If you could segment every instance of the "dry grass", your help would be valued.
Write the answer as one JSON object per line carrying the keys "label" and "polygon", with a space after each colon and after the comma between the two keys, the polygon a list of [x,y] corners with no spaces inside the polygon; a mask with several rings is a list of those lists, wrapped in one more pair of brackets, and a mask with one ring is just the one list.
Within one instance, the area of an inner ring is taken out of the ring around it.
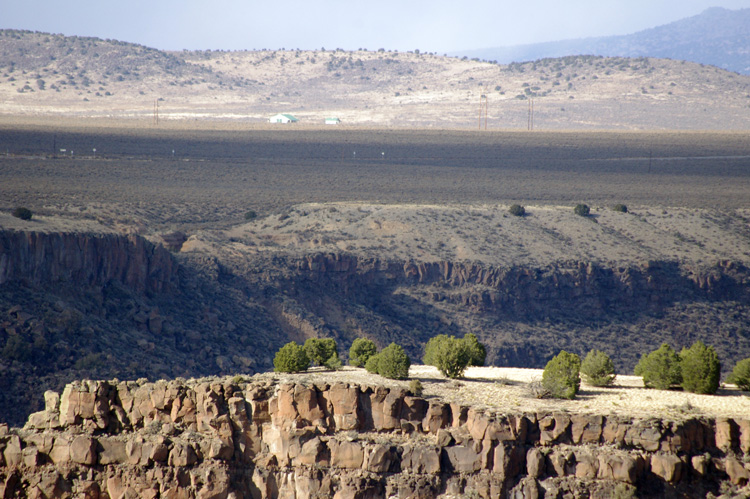
{"label": "dry grass", "polygon": [[[457,380],[446,379],[433,366],[413,365],[410,370],[410,378],[420,380],[424,387],[424,397],[438,396],[445,400],[484,409],[521,413],[561,411],[577,414],[608,415],[619,415],[636,418],[652,418],[656,415],[665,420],[683,420],[695,417],[717,417],[746,418],[750,411],[750,397],[740,392],[732,385],[722,387],[716,395],[702,395],[673,390],[656,390],[643,388],[641,377],[618,375],[613,386],[608,388],[591,387],[583,383],[576,400],[537,399],[529,392],[529,382],[541,379],[542,370],[498,367],[469,367],[463,379]],[[371,375],[362,369],[347,367],[342,371],[336,372],[310,370],[311,372],[291,375],[265,374],[261,376],[294,381],[312,382],[317,380],[351,382],[367,385],[382,383],[408,388],[408,381],[395,381]]]}

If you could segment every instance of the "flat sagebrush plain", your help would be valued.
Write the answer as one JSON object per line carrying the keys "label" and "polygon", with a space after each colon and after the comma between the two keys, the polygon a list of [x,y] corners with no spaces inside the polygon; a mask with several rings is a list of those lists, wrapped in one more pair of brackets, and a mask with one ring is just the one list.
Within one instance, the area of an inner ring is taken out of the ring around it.
{"label": "flat sagebrush plain", "polygon": [[244,128],[219,124],[212,129],[199,123],[175,122],[156,126],[133,122],[80,122],[76,126],[0,123],[0,208],[6,211],[23,204],[40,214],[68,214],[99,219],[106,223],[140,224],[152,229],[225,227],[241,221],[248,209],[263,215],[306,202],[347,202],[457,204],[517,202],[523,204],[558,205],[583,203],[606,206],[622,202],[630,207],[679,207],[730,210],[747,207],[750,200],[750,133],[646,132],[503,132],[275,127]]}

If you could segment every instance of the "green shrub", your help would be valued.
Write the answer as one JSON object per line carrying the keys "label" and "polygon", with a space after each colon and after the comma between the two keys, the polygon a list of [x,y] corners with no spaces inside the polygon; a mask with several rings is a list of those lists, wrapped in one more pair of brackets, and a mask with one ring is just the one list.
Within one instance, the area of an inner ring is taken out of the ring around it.
{"label": "green shrub", "polygon": [[309,338],[305,341],[304,348],[305,352],[309,360],[313,365],[322,366],[333,356],[338,357],[337,345],[334,339],[330,338],[321,339],[315,338]]}
{"label": "green shrub", "polygon": [[341,370],[343,364],[338,354],[338,353],[334,353],[325,361],[324,366],[328,369],[335,371]]}
{"label": "green shrub", "polygon": [[472,365],[481,366],[485,364],[486,350],[473,333],[469,333],[464,338],[460,339],[442,334],[436,336],[430,339],[425,347],[425,353],[422,360],[425,365],[433,365],[446,377],[454,379],[462,377],[467,366]]}
{"label": "green shrub", "polygon": [[442,374],[447,377],[453,379],[462,377],[469,363],[471,356],[467,343],[452,336],[440,340],[436,353],[435,365]]}
{"label": "green shrub", "polygon": [[525,209],[522,205],[514,204],[510,206],[509,211],[512,215],[521,217],[526,215],[525,214]]}
{"label": "green shrub", "polygon": [[379,359],[377,363],[377,371],[379,375],[392,379],[405,379],[408,377],[411,361],[401,346],[392,342],[388,347],[384,348],[378,355]]}
{"label": "green shrub", "polygon": [[588,205],[584,204],[579,204],[575,206],[574,211],[575,214],[584,217],[588,216],[590,213],[590,209]]}
{"label": "green shrub", "polygon": [[310,362],[303,346],[299,345],[294,342],[290,342],[279,349],[274,358],[274,371],[291,373],[296,372],[301,372],[306,370],[310,367]]}
{"label": "green shrub", "polygon": [[628,209],[626,205],[622,204],[617,204],[612,208],[614,212],[628,213]]}
{"label": "green shrub", "polygon": [[590,350],[581,364],[581,372],[584,376],[586,383],[590,385],[599,387],[606,386],[610,386],[614,382],[615,376],[614,366],[609,356],[604,352],[597,350]]}
{"label": "green shrub", "polygon": [[680,364],[682,376],[682,386],[684,390],[695,393],[704,394],[714,394],[718,390],[721,370],[720,362],[717,354],[713,347],[707,346],[698,339],[690,348],[683,348],[680,354]]}
{"label": "green shrub", "polygon": [[380,354],[376,354],[369,357],[365,364],[365,368],[369,373],[374,374],[378,374],[379,370]]}
{"label": "green shrub", "polygon": [[349,364],[355,367],[363,367],[367,364],[368,359],[377,353],[377,348],[374,342],[365,338],[358,338],[354,340],[349,351]]}
{"label": "green shrub", "polygon": [[741,390],[746,391],[750,391],[750,357],[737,362],[728,380],[729,383],[733,383]]}
{"label": "green shrub", "polygon": [[569,353],[563,350],[555,357],[548,362],[544,369],[542,379],[542,385],[549,393],[551,397],[555,398],[574,399],[580,387],[580,372],[581,362],[579,357],[575,354]]}
{"label": "green shrub", "polygon": [[423,386],[420,380],[416,379],[414,379],[410,381],[409,386],[409,391],[413,396],[417,397],[421,397],[423,394]]}
{"label": "green shrub", "polygon": [[32,219],[33,215],[32,211],[27,208],[23,207],[16,207],[12,212],[12,216],[27,221]]}
{"label": "green shrub", "polygon": [[463,341],[466,343],[470,353],[469,366],[478,366],[480,367],[485,365],[486,355],[486,349],[484,345],[479,342],[475,334],[469,333],[464,336]]}
{"label": "green shrub", "polygon": [[667,389],[673,385],[680,384],[682,379],[679,356],[668,344],[664,343],[657,349],[647,354],[643,354],[635,368],[635,375],[643,377],[644,386],[648,388]]}
{"label": "green shrub", "polygon": [[422,360],[424,365],[430,365],[435,366],[437,365],[438,349],[441,342],[450,337],[444,334],[440,334],[430,339],[425,346],[424,353]]}
{"label": "green shrub", "polygon": [[257,213],[255,211],[251,210],[247,212],[246,212],[244,216],[245,220],[252,220],[256,218],[257,217]]}

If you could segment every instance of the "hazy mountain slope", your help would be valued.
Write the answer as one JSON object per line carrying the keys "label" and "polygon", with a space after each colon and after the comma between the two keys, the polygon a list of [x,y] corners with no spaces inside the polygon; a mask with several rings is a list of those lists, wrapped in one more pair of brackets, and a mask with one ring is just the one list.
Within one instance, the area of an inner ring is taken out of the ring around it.
{"label": "hazy mountain slope", "polygon": [[535,99],[533,129],[750,129],[750,77],[696,64],[662,59],[582,56],[540,60],[535,63],[503,65],[415,52],[355,51],[201,51],[168,53],[116,41],[7,30],[0,32],[0,115],[53,115],[66,118],[75,117],[138,118],[152,123],[157,102],[161,119],[231,119],[266,124],[269,116],[282,112],[295,114],[303,124],[322,124],[324,117],[338,116],[345,125],[477,128],[480,98],[486,95],[489,106],[485,115],[488,129],[526,129],[530,124],[528,99]]}
{"label": "hazy mountain slope", "polygon": [[501,63],[509,63],[515,61],[527,61],[548,57],[558,57],[580,54],[590,54],[608,56],[669,58],[707,64],[743,74],[750,74],[750,9],[730,10],[719,8],[710,8],[699,15],[628,35],[566,40],[544,43],[482,49],[458,52],[453,55],[497,61]]}

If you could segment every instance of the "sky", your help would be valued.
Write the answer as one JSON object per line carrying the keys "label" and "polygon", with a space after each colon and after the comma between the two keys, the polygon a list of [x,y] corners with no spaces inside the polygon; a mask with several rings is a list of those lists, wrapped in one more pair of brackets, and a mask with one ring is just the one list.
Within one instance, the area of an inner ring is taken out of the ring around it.
{"label": "sky", "polygon": [[0,0],[0,28],[17,29],[114,39],[166,50],[187,50],[318,49],[416,50],[438,53],[596,36],[621,35],[665,24],[698,14],[711,6],[731,9],[750,8],[750,0],[483,0],[325,0],[211,0]]}

